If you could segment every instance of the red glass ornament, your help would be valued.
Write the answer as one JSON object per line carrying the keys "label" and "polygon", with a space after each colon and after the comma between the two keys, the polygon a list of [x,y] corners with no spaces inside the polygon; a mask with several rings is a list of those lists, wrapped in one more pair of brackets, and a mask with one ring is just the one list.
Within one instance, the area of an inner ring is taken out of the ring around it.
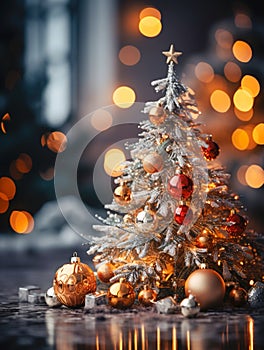
{"label": "red glass ornament", "polygon": [[206,160],[212,160],[216,158],[219,154],[219,148],[218,144],[211,140],[207,140],[206,142],[208,146],[209,147],[202,147],[203,153]]}
{"label": "red glass ornament", "polygon": [[247,222],[243,217],[238,214],[231,214],[227,219],[226,221],[232,223],[230,226],[226,226],[226,231],[231,234],[239,234],[243,233],[246,227],[247,223]]}
{"label": "red glass ornament", "polygon": [[187,176],[183,174],[175,174],[168,182],[168,191],[171,196],[176,199],[180,199],[181,197],[185,199],[189,198],[192,195],[193,191],[193,181]]}
{"label": "red glass ornament", "polygon": [[183,204],[184,205],[180,205],[175,209],[174,218],[177,223],[181,225],[183,224],[183,222],[187,225],[191,222],[193,215],[192,211],[188,206]]}

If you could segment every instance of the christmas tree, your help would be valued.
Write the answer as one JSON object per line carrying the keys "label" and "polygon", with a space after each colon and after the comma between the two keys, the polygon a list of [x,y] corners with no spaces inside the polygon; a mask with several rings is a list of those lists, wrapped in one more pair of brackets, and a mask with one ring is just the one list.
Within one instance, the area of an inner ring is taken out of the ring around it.
{"label": "christmas tree", "polygon": [[[100,218],[103,224],[93,227],[103,235],[91,238],[88,254],[97,254],[94,258],[98,277],[103,282],[114,284],[124,279],[137,292],[144,288],[153,291],[153,297],[162,298],[168,295],[176,296],[179,302],[188,293],[195,294],[199,302],[203,303],[204,293],[206,301],[213,294],[212,302],[203,306],[208,307],[217,305],[223,298],[227,283],[232,283],[239,288],[247,291],[254,282],[261,281],[263,271],[259,251],[257,233],[247,229],[248,222],[238,196],[228,188],[229,175],[216,160],[220,148],[210,135],[203,133],[197,119],[199,112],[192,90],[181,82],[175,72],[175,65],[182,52],[175,51],[172,44],[170,50],[162,53],[167,57],[168,71],[166,78],[153,81],[156,92],[162,92],[163,96],[156,101],[146,103],[143,112],[148,115],[148,119],[141,122],[138,142],[125,146],[130,150],[131,158],[123,164],[122,175],[115,180],[117,186],[114,191],[112,203],[104,207],[109,210],[106,218]],[[205,283],[209,289],[203,290]]]}

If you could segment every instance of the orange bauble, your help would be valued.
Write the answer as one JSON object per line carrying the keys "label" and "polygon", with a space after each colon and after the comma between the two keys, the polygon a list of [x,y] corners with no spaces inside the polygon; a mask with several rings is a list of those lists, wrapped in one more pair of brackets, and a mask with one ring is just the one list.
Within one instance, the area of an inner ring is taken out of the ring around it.
{"label": "orange bauble", "polygon": [[155,302],[157,298],[157,294],[155,290],[151,289],[152,288],[145,287],[144,289],[139,292],[138,297],[139,302],[144,306],[153,306],[153,302]]}
{"label": "orange bauble", "polygon": [[223,279],[220,274],[215,271],[211,269],[198,269],[191,273],[187,279],[185,283],[185,293],[188,297],[190,293],[195,297],[198,303],[200,304],[201,310],[205,310],[209,308],[213,308],[221,305],[225,294],[225,284]]}
{"label": "orange bauble", "polygon": [[97,276],[100,281],[104,283],[109,283],[111,278],[114,276],[114,271],[113,273],[114,266],[110,263],[105,263],[101,265],[100,265],[97,270]]}
{"label": "orange bauble", "polygon": [[85,264],[80,262],[80,258],[75,254],[71,259],[71,263],[65,264],[56,271],[54,278],[53,285],[54,291],[56,295],[58,300],[64,305],[70,307],[76,307],[84,305],[85,299],[85,294],[96,292],[96,279],[93,272],[89,266]]}
{"label": "orange bauble", "polygon": [[117,187],[114,191],[114,198],[117,203],[121,205],[124,205],[130,203],[131,199],[131,189],[124,183]]}
{"label": "orange bauble", "polygon": [[135,300],[135,293],[132,285],[128,282],[121,279],[120,281],[115,283],[109,287],[107,294],[108,302],[112,307],[119,309],[124,309],[128,308],[132,306]]}

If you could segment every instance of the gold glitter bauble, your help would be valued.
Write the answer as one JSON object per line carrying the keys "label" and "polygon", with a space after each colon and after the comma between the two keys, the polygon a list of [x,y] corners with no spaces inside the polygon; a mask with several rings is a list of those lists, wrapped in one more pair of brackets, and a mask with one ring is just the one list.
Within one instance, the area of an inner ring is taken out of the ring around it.
{"label": "gold glitter bauble", "polygon": [[143,167],[146,172],[151,174],[153,173],[160,172],[163,168],[164,162],[162,156],[155,152],[149,154],[143,159],[142,163]]}
{"label": "gold glitter bauble", "polygon": [[119,186],[114,190],[114,198],[117,203],[122,205],[127,204],[131,201],[131,189],[125,184],[123,184]]}
{"label": "gold glitter bauble", "polygon": [[100,265],[97,270],[97,276],[100,281],[104,283],[109,283],[110,279],[114,276],[114,271],[113,273],[114,266],[110,263],[105,263],[101,265]]}
{"label": "gold glitter bauble", "polygon": [[124,281],[120,281],[115,283],[109,287],[107,294],[108,302],[112,307],[120,309],[124,309],[128,308],[132,306],[135,300],[135,292],[132,285],[128,282]]}
{"label": "gold glitter bauble", "polygon": [[139,302],[144,306],[152,306],[153,304],[153,302],[155,302],[157,298],[157,294],[156,291],[150,288],[147,287],[145,288],[139,292],[138,297]]}
{"label": "gold glitter bauble", "polygon": [[200,304],[201,310],[205,310],[209,308],[213,308],[221,305],[225,294],[225,284],[223,279],[220,274],[215,271],[211,269],[198,269],[191,273],[187,279],[185,283],[185,293],[188,297],[190,293],[195,297],[198,303]]}
{"label": "gold glitter bauble", "polygon": [[71,259],[71,263],[65,264],[57,270],[54,277],[53,284],[54,291],[59,301],[66,306],[71,307],[76,307],[84,305],[85,299],[85,295],[96,291],[96,279],[93,272],[89,266],[85,264],[80,262],[80,258],[75,253]]}
{"label": "gold glitter bauble", "polygon": [[149,114],[149,118],[152,124],[156,125],[157,126],[163,124],[166,118],[166,114],[164,110],[161,106],[155,106],[151,108]]}

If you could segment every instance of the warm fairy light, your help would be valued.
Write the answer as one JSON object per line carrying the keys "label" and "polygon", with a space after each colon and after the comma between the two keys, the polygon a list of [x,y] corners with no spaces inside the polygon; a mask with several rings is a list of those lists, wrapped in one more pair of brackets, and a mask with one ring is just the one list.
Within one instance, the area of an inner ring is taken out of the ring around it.
{"label": "warm fairy light", "polygon": [[111,176],[116,177],[121,175],[122,173],[122,164],[126,159],[124,152],[119,149],[115,148],[109,150],[105,153],[104,162],[104,168],[106,173]]}
{"label": "warm fairy light", "polygon": [[262,145],[264,144],[264,123],[260,123],[254,127],[252,134],[252,136],[254,140],[257,144]]}
{"label": "warm fairy light", "polygon": [[237,27],[240,28],[245,28],[249,29],[252,28],[252,22],[250,18],[247,14],[241,13],[237,13],[235,16],[234,22]]}
{"label": "warm fairy light", "polygon": [[214,77],[214,71],[211,65],[205,62],[200,62],[196,65],[195,70],[195,74],[196,76],[201,82],[208,83],[212,81]]}
{"label": "warm fairy light", "polygon": [[258,81],[254,76],[250,75],[246,75],[242,78],[241,83],[241,87],[245,90],[246,90],[250,93],[252,97],[256,97],[259,94],[260,90],[260,85]]}
{"label": "warm fairy light", "polygon": [[135,46],[129,45],[125,45],[127,46],[122,47],[119,52],[119,58],[122,63],[129,66],[132,66],[138,63],[141,57],[140,52]]}
{"label": "warm fairy light", "polygon": [[16,186],[14,182],[11,178],[7,177],[1,177],[0,180],[0,192],[5,194],[7,196],[8,200],[10,200],[14,198],[16,191]]}
{"label": "warm fairy light", "polygon": [[91,119],[91,123],[94,128],[99,131],[102,131],[107,129],[111,127],[113,119],[111,113],[103,109],[98,109],[92,114]]}
{"label": "warm fairy light", "polygon": [[25,153],[21,153],[18,158],[15,162],[17,170],[21,173],[24,174],[29,172],[32,168],[32,161],[31,157],[27,154]]}
{"label": "warm fairy light", "polygon": [[225,49],[231,48],[231,47],[233,43],[233,35],[228,31],[224,29],[218,28],[215,33],[215,37],[217,44],[221,47]]}
{"label": "warm fairy light", "polygon": [[232,143],[236,149],[237,148],[239,150],[246,150],[249,144],[249,137],[246,131],[240,128],[238,128],[233,132],[232,137]]}
{"label": "warm fairy light", "polygon": [[224,67],[224,74],[227,79],[231,82],[238,82],[240,79],[242,74],[241,69],[236,63],[232,62],[227,62]]}
{"label": "warm fairy light", "polygon": [[245,179],[248,185],[249,186],[253,188],[261,188],[264,182],[264,173],[263,168],[256,164],[252,164],[254,165],[250,165],[246,171],[245,175]]}
{"label": "warm fairy light", "polygon": [[32,232],[32,231],[34,227],[34,220],[30,213],[29,213],[25,211],[12,211],[9,220],[11,227],[15,232],[22,234],[26,234]]}
{"label": "warm fairy light", "polygon": [[7,113],[2,117],[1,124],[1,129],[4,134],[8,133],[7,132],[5,123],[7,122],[5,121],[10,121],[11,119],[9,113]]}
{"label": "warm fairy light", "polygon": [[252,108],[248,111],[244,112],[239,110],[235,107],[234,108],[234,112],[237,118],[242,121],[247,121],[251,120],[251,117],[252,119],[254,113],[254,109]]}
{"label": "warm fairy light", "polygon": [[227,93],[222,90],[214,90],[210,97],[210,101],[211,105],[217,112],[224,113],[230,108],[231,102],[229,97]]}
{"label": "warm fairy light", "polygon": [[145,17],[146,17],[150,16],[155,17],[159,20],[161,20],[161,14],[159,10],[153,7],[149,7],[145,8],[140,12],[139,17],[141,19]]}
{"label": "warm fairy light", "polygon": [[252,50],[249,44],[244,41],[238,40],[233,44],[232,51],[234,56],[237,60],[241,62],[246,63],[250,61],[252,57]]}
{"label": "warm fairy light", "polygon": [[254,101],[253,97],[251,95],[248,91],[241,88],[240,88],[234,93],[233,98],[233,100],[235,107],[239,110],[243,112],[247,112],[248,111],[253,107]]}
{"label": "warm fairy light", "polygon": [[113,96],[113,101],[118,107],[123,108],[128,108],[132,106],[135,101],[136,97],[135,93],[133,89],[127,86],[120,86],[114,91]]}
{"label": "warm fairy light", "polygon": [[237,170],[237,174],[236,175],[238,180],[242,185],[246,186],[247,184],[246,180],[245,179],[245,175],[248,168],[248,166],[247,165],[243,165]]}
{"label": "warm fairy light", "polygon": [[249,285],[253,286],[255,282],[253,281],[255,280],[250,280],[249,283]]}
{"label": "warm fairy light", "polygon": [[157,18],[152,16],[146,16],[141,19],[139,23],[139,30],[141,34],[147,37],[155,37],[159,35],[161,31],[162,27],[161,21]]}
{"label": "warm fairy light", "polygon": [[66,135],[62,132],[58,131],[54,131],[49,134],[47,139],[46,142],[48,148],[52,151],[56,153],[60,153],[64,151],[66,149],[67,141]]}
{"label": "warm fairy light", "polygon": [[0,192],[0,214],[5,213],[7,210],[9,206],[9,202],[8,198],[5,193]]}

